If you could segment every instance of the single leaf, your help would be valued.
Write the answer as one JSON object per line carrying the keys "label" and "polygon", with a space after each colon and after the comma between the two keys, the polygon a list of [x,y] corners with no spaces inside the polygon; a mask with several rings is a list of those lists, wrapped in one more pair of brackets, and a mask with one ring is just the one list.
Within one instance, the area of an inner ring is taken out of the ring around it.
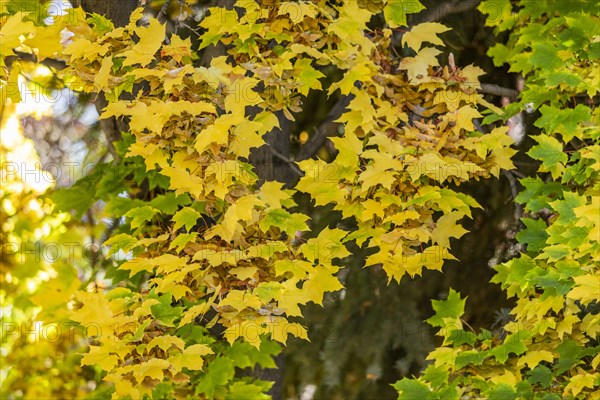
{"label": "single leaf", "polygon": [[407,26],[407,14],[413,14],[421,11],[426,8],[417,0],[388,0],[384,8],[384,15],[389,27],[393,28],[397,28],[400,26]]}
{"label": "single leaf", "polygon": [[188,232],[189,232],[196,223],[199,218],[201,218],[201,214],[193,208],[189,207],[184,207],[175,214],[172,219],[175,223],[172,229],[176,230],[183,226],[185,226]]}
{"label": "single leaf", "polygon": [[416,52],[420,50],[423,42],[428,42],[437,45],[442,45],[444,44],[438,36],[438,34],[451,30],[447,27],[437,22],[426,22],[414,26],[410,31],[405,33],[402,38],[402,45],[406,45],[406,44]]}

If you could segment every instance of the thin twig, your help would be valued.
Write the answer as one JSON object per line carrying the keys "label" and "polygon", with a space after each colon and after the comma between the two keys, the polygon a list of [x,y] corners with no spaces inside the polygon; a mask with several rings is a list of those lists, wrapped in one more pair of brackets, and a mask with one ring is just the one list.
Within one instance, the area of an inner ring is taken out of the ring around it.
{"label": "thin twig", "polygon": [[467,321],[462,318],[460,318],[460,320],[463,324],[467,326],[471,332],[476,333],[474,329]]}
{"label": "thin twig", "polygon": [[518,203],[514,201],[518,195],[519,191],[518,192],[517,182],[512,172],[507,170],[502,169],[502,172],[507,179],[509,183],[511,191],[512,196],[511,200],[514,202],[515,208],[515,219],[517,223],[520,223],[521,218],[523,215],[523,211],[522,206]]}
{"label": "thin twig", "polygon": [[166,20],[167,16],[167,12],[172,0],[165,0],[165,2],[158,13],[156,18],[161,22],[164,22],[160,20],[163,16]]}
{"label": "thin twig", "polygon": [[276,150],[268,143],[267,142],[267,146],[272,154],[276,157],[285,162],[289,165],[295,174],[300,177],[304,176],[304,174],[299,168],[296,163]]}

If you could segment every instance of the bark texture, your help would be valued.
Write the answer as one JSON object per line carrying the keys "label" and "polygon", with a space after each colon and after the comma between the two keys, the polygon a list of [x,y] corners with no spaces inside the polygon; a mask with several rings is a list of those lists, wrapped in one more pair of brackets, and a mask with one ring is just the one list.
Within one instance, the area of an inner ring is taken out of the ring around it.
{"label": "bark texture", "polygon": [[131,14],[138,5],[138,0],[71,0],[71,4],[75,7],[80,6],[87,12],[95,13],[103,15],[112,21],[116,27],[121,27],[127,25]]}

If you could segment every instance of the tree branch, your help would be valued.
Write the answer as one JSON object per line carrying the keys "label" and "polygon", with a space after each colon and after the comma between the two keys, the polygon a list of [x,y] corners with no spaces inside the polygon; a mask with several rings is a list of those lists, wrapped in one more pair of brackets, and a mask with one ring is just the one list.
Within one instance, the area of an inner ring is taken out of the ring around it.
{"label": "tree branch", "polygon": [[168,19],[167,12],[172,0],[166,0],[156,17],[161,23],[165,22],[166,19]]}
{"label": "tree branch", "polygon": [[519,94],[518,90],[503,87],[496,85],[492,84],[488,84],[482,83],[479,92],[481,93],[494,95],[503,97],[507,97],[513,99],[517,99]]}
{"label": "tree branch", "polygon": [[304,174],[299,168],[294,161],[291,160],[287,157],[280,153],[276,150],[268,143],[267,142],[267,146],[270,151],[274,156],[288,164],[291,168],[293,170],[294,174],[300,177],[304,176]]}
{"label": "tree branch", "polygon": [[333,136],[337,133],[339,123],[335,122],[342,114],[345,108],[347,107],[354,96],[350,95],[348,96],[342,96],[332,108],[326,118],[316,130],[314,135],[309,140],[300,150],[296,157],[299,161],[313,157],[325,143],[328,137]]}
{"label": "tree branch", "polygon": [[477,7],[481,1],[479,0],[456,0],[449,2],[445,2],[426,12],[422,14],[418,20],[418,23],[439,21],[449,15],[453,14],[460,13],[473,9]]}
{"label": "tree branch", "polygon": [[13,56],[9,56],[5,58],[5,64],[8,68],[16,61],[21,60],[43,65],[49,68],[53,68],[57,70],[61,70],[66,68],[67,66],[65,62],[59,60],[47,58],[40,62],[38,60],[36,55],[34,54],[17,51],[13,51],[15,55]]}

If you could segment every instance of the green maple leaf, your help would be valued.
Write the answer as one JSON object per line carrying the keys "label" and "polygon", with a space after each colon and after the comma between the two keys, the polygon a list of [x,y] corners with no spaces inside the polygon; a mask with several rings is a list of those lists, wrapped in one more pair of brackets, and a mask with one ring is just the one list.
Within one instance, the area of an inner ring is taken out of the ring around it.
{"label": "green maple leaf", "polygon": [[559,354],[559,358],[556,367],[556,375],[562,374],[570,369],[577,363],[578,363],[581,356],[582,350],[583,350],[578,343],[571,339],[567,339],[562,341],[556,348],[556,350]]}
{"label": "green maple leaf", "polygon": [[488,50],[487,54],[493,58],[494,65],[498,67],[502,66],[503,64],[508,62],[512,54],[512,50],[508,48],[503,44],[497,43]]}
{"label": "green maple leaf", "polygon": [[438,387],[448,383],[449,373],[446,366],[444,365],[437,366],[437,367],[432,364],[430,364],[425,370],[423,374],[423,378],[429,382],[435,387]]}
{"label": "green maple leaf", "polygon": [[539,68],[545,70],[558,68],[564,64],[560,57],[557,55],[558,49],[551,45],[546,43],[535,43],[533,46],[533,54],[529,58],[528,62],[532,65]]}
{"label": "green maple leaf", "polygon": [[255,383],[235,382],[229,388],[229,393],[225,396],[225,400],[268,400],[272,397],[264,393],[265,388]]}
{"label": "green maple leaf", "polygon": [[564,84],[574,87],[582,83],[584,81],[580,77],[567,71],[558,71],[549,74],[546,78],[546,86],[558,86]]}
{"label": "green maple leaf", "polygon": [[459,353],[456,357],[455,364],[455,369],[460,369],[468,365],[481,365],[489,355],[488,351],[469,350],[467,351],[463,351]]}
{"label": "green maple leaf", "polygon": [[114,24],[110,20],[103,16],[95,13],[92,13],[87,19],[88,23],[93,26],[93,29],[100,37],[109,32],[114,30]]}
{"label": "green maple leaf", "polygon": [[561,133],[565,141],[571,140],[576,134],[579,125],[591,122],[591,110],[585,105],[580,104],[573,108],[559,109],[544,104],[540,109],[542,115],[534,124],[535,126],[545,130],[547,133]]}
{"label": "green maple leaf", "polygon": [[405,378],[404,378],[393,385],[393,386],[399,393],[398,400],[426,400],[431,393],[431,391],[427,385],[419,381]]}
{"label": "green maple leaf", "polygon": [[553,378],[553,374],[551,370],[545,366],[541,365],[537,365],[532,371],[530,371],[528,380],[531,384],[535,384],[539,383],[542,388],[548,388]]}
{"label": "green maple leaf", "polygon": [[573,251],[570,247],[565,244],[555,244],[550,246],[546,246],[543,250],[543,252],[539,257],[543,259],[546,258],[550,261],[555,261],[569,256]]}
{"label": "green maple leaf", "polygon": [[264,218],[260,221],[259,226],[263,231],[267,231],[271,226],[279,228],[281,231],[285,232],[290,236],[294,236],[297,231],[308,231],[309,227],[306,223],[309,217],[301,213],[297,213],[291,214],[287,211],[283,209],[274,209],[267,212]]}
{"label": "green maple leaf", "polygon": [[570,192],[564,192],[564,200],[559,200],[549,203],[552,208],[560,214],[559,221],[563,223],[569,223],[577,218],[574,209],[578,207],[582,206],[586,204],[586,199],[576,193]]}
{"label": "green maple leaf", "polygon": [[546,223],[540,219],[536,220],[528,218],[523,218],[522,222],[526,225],[526,229],[523,230],[516,235],[517,240],[522,243],[526,243],[528,245],[527,250],[533,252],[537,252],[541,250],[545,247],[548,236]]}
{"label": "green maple leaf", "polygon": [[539,135],[532,137],[538,144],[532,147],[527,153],[530,156],[535,159],[542,161],[542,166],[548,170],[551,170],[556,167],[558,163],[565,163],[569,160],[567,154],[563,152],[563,144],[553,137],[545,135]]}
{"label": "green maple leaf", "polygon": [[169,250],[176,248],[177,252],[178,252],[182,251],[189,242],[195,241],[199,233],[195,232],[194,233],[182,234],[178,235],[174,240],[172,240],[169,246]]}
{"label": "green maple leaf", "polygon": [[230,358],[218,357],[211,362],[207,369],[207,374],[202,375],[201,379],[196,387],[196,394],[204,393],[209,398],[214,398],[215,390],[220,386],[224,386],[231,380],[232,380],[235,374],[235,369],[233,361]]}
{"label": "green maple leaf", "polygon": [[298,80],[301,84],[300,93],[306,96],[310,89],[322,89],[321,82],[318,80],[326,76],[311,66],[312,60],[308,58],[299,59],[295,64],[294,68],[300,71],[298,75]]}
{"label": "green maple leaf", "polygon": [[160,302],[151,306],[151,310],[152,316],[162,323],[163,325],[172,327],[174,326],[173,321],[181,316],[184,309],[184,307],[175,307],[171,305],[172,299],[172,295],[168,294],[156,297]]}
{"label": "green maple leaf", "polygon": [[75,209],[75,217],[79,219],[92,205],[95,201],[94,192],[77,184],[69,188],[62,188],[51,194],[50,198],[57,206],[59,210],[69,212]]}
{"label": "green maple leaf", "polygon": [[[129,211],[134,208],[141,207],[145,205],[145,203],[138,199],[132,199],[124,197],[115,197],[108,201],[105,209],[107,213],[111,215],[118,216],[125,215]],[[151,203],[152,207],[154,205]]]}
{"label": "green maple leaf", "polygon": [[550,207],[548,203],[554,197],[561,193],[562,193],[562,187],[560,183],[556,182],[544,182],[538,177],[533,178],[523,178],[521,181],[526,190],[519,193],[515,199],[515,201],[521,204],[525,204],[526,209],[533,212],[538,212],[544,208]]}
{"label": "green maple leaf", "polygon": [[419,12],[426,8],[417,0],[389,0],[384,8],[384,15],[388,25],[392,28],[396,28],[400,26],[408,26],[406,14],[413,14]]}
{"label": "green maple leaf", "polygon": [[527,347],[524,342],[527,338],[531,336],[529,332],[522,330],[517,332],[506,337],[503,344],[502,344],[490,351],[490,355],[494,356],[498,362],[505,363],[511,353],[513,353],[516,355],[521,355],[527,351]]}
{"label": "green maple leaf", "polygon": [[132,236],[124,233],[120,233],[110,238],[104,242],[104,246],[111,246],[111,247],[108,253],[109,256],[115,253],[120,250],[122,250],[126,252],[136,247],[138,243],[138,240]]}
{"label": "green maple leaf", "polygon": [[504,264],[499,264],[495,266],[497,273],[490,281],[494,283],[498,283],[502,285],[509,285],[511,286],[508,290],[508,296],[514,295],[517,288],[524,290],[530,287],[529,277],[536,272],[536,262],[526,254],[521,254],[520,258],[514,258]]}
{"label": "green maple leaf", "polygon": [[427,320],[426,321],[431,325],[435,327],[441,327],[445,326],[444,320],[448,318],[456,319],[461,317],[464,312],[464,309],[466,298],[461,300],[460,295],[457,291],[450,289],[447,300],[432,300],[432,306],[436,314]]}
{"label": "green maple leaf", "polygon": [[499,384],[498,386],[492,389],[486,393],[488,400],[513,400],[517,398],[517,393],[513,388],[506,384]]}
{"label": "green maple leaf", "polygon": [[132,219],[130,224],[133,229],[141,227],[143,223],[151,219],[155,214],[160,213],[160,211],[150,206],[142,206],[144,207],[139,207],[132,209],[124,215]]}
{"label": "green maple leaf", "polygon": [[196,221],[202,216],[199,212],[190,207],[185,207],[177,212],[172,219],[175,223],[173,229],[176,230],[185,225],[188,233],[196,223]]}
{"label": "green maple leaf", "polygon": [[165,214],[172,215],[178,210],[179,206],[188,205],[192,202],[188,194],[183,194],[178,196],[173,192],[168,192],[167,194],[161,195],[156,196],[150,203],[151,206],[159,210]]}
{"label": "green maple leaf", "polygon": [[234,342],[225,354],[229,358],[233,361],[235,367],[240,368],[246,368],[251,367],[257,364],[264,368],[277,368],[276,364],[273,357],[281,351],[281,345],[274,341],[266,339],[263,335],[259,349],[246,342]]}

